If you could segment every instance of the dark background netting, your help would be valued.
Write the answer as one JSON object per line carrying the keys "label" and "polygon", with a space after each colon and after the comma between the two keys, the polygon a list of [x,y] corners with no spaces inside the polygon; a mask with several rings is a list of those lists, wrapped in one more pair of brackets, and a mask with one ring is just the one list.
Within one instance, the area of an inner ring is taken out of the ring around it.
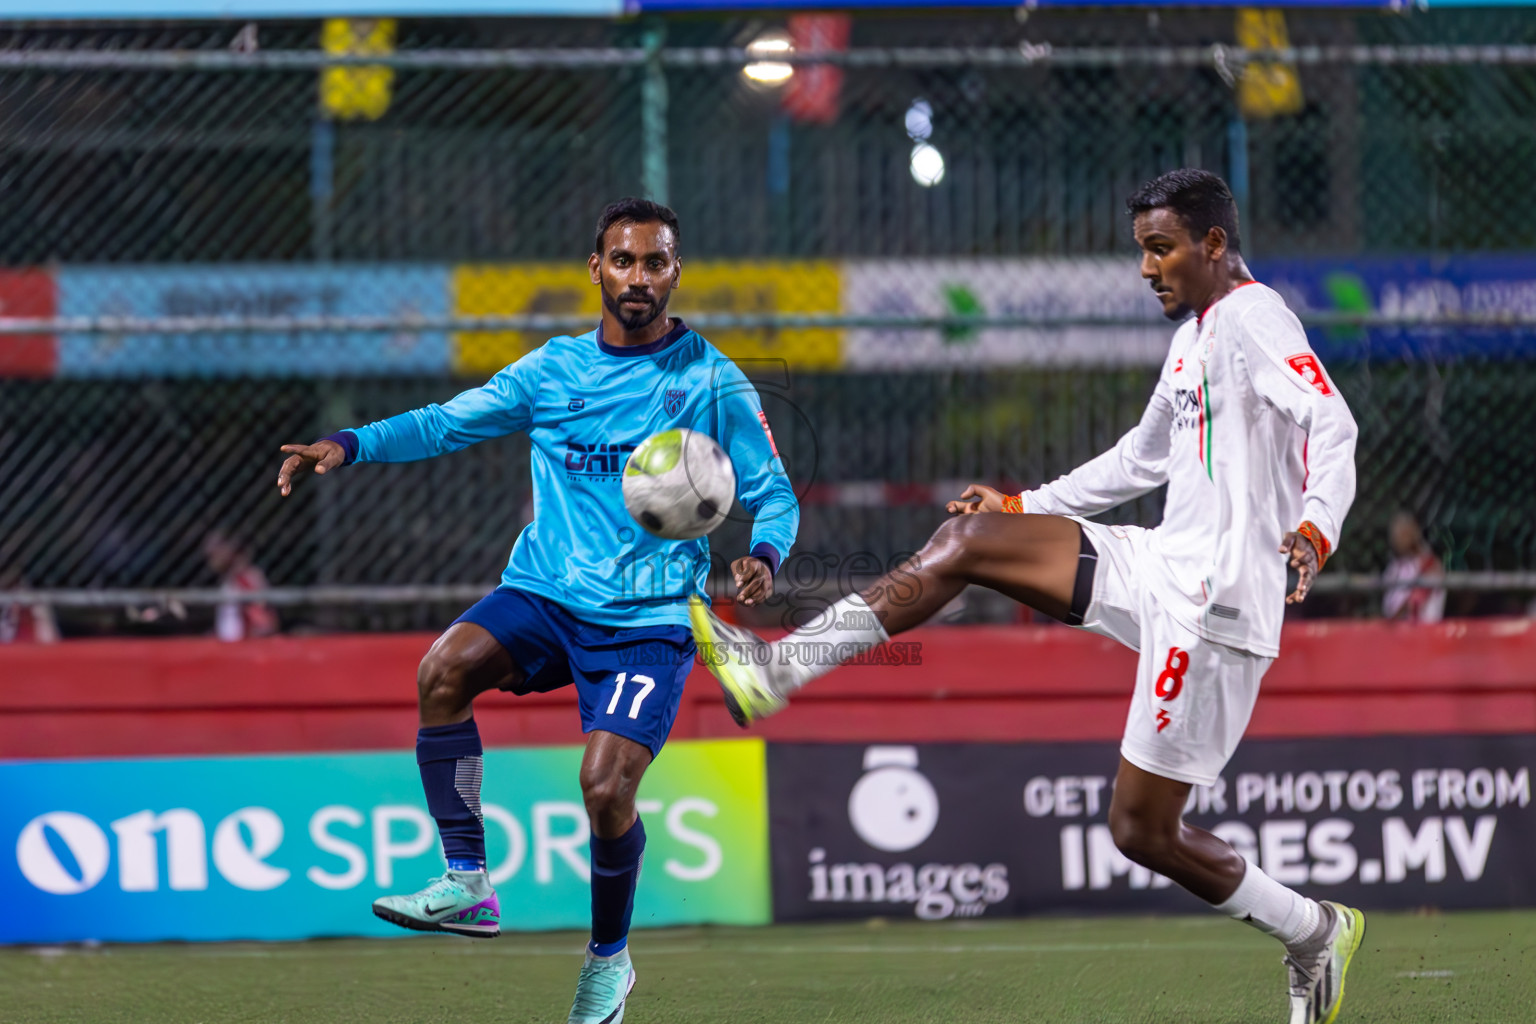
{"label": "dark background netting", "polygon": [[[1243,174],[1244,249],[1260,259],[1414,257],[1536,253],[1530,169],[1536,165],[1536,65],[1472,57],[1451,64],[1375,59],[1301,64],[1302,108],[1277,117],[1244,117],[1230,81],[1207,64],[856,66],[845,69],[839,117],[825,125],[787,118],[774,91],[751,87],[736,65],[665,64],[668,197],[681,217],[687,259],[885,259],[899,285],[902,260],[1133,255],[1123,198],[1138,182],[1179,164]],[[387,111],[375,120],[331,121],[318,112],[316,70],[12,67],[0,72],[0,265],[360,265],[584,260],[598,208],[645,187],[645,65],[554,68],[398,68]],[[281,377],[120,376],[113,379],[0,379],[0,567],[42,587],[174,587],[212,584],[197,541],[215,527],[247,540],[274,585],[472,583],[493,580],[529,507],[526,443],[510,438],[423,465],[358,468],[284,503],[272,491],[277,446],[447,397],[479,380],[437,376],[334,378],[297,369]],[[1337,346],[1329,367],[1361,422],[1360,490],[1336,568],[1374,573],[1386,560],[1386,523],[1400,507],[1416,513],[1450,569],[1535,570],[1536,369],[1525,330],[1480,328],[1493,343],[1474,345],[1453,326],[1405,331],[1371,328],[1377,344]],[[1138,418],[1155,376],[1149,367],[997,367],[858,372],[791,367],[789,385],[767,403],[797,486],[871,481],[920,486],[975,479],[1033,484],[1065,471],[1109,445]],[[1183,47],[1233,43],[1230,13],[1045,12],[1031,14],[856,16],[853,47]],[[744,45],[772,23],[750,18],[693,17],[662,21],[401,20],[399,52],[636,48],[659,32],[669,52]],[[1287,29],[1297,47],[1536,44],[1536,13],[1510,9],[1410,14],[1289,11]],[[804,507],[803,550],[889,554],[919,546],[941,516],[930,503],[862,504],[817,499]],[[36,27],[0,31],[0,51],[227,51],[238,24]],[[904,115],[916,97],[927,101],[947,174],[938,188],[913,183]],[[327,624],[383,627],[438,622],[445,609],[313,613]],[[314,51],[317,22],[262,23],[262,50]],[[1154,495],[1119,515],[1154,522],[1161,506]],[[1507,599],[1471,596],[1463,610],[1498,610]],[[718,547],[735,554],[744,532],[727,526]],[[1321,603],[1325,611],[1364,610],[1365,598]],[[325,189],[317,189],[317,150],[329,161]]]}

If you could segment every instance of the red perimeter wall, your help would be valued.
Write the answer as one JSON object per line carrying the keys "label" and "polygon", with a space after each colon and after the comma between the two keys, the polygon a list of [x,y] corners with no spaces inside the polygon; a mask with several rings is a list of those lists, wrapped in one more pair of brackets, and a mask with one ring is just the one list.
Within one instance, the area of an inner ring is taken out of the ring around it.
{"label": "red perimeter wall", "polygon": [[[415,742],[415,666],[433,638],[424,634],[285,637],[227,645],[211,639],[90,640],[47,646],[0,646],[0,758],[163,755],[404,748]],[[847,666],[815,684],[792,708],[759,727],[769,739],[837,741],[1074,740],[1119,738],[1136,655],[1104,639],[1060,627],[934,627],[898,638],[921,644],[921,667]],[[1481,733],[1536,732],[1536,631],[1531,620],[1464,620],[1430,627],[1351,621],[1289,625],[1282,655],[1267,677],[1248,735],[1272,737],[1464,732]],[[524,697],[490,694],[477,703],[477,718],[487,745],[571,743],[581,741],[573,691]],[[738,736],[706,671],[696,667],[687,687],[673,737]]]}

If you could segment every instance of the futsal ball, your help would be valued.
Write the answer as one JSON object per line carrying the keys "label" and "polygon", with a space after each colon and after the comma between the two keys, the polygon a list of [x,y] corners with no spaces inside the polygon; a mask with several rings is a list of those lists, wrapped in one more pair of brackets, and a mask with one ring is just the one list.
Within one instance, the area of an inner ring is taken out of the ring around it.
{"label": "futsal ball", "polygon": [[708,534],[723,521],[733,502],[735,493],[735,474],[728,455],[711,437],[685,428],[675,428],[651,436],[630,455],[622,477],[623,498],[628,512],[649,533],[668,540],[691,540]]}

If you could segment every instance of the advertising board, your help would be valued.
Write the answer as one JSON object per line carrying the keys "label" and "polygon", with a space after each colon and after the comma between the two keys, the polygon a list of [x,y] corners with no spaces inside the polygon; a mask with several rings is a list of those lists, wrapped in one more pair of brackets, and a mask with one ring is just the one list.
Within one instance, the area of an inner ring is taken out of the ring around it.
{"label": "advertising board", "polygon": [[[1206,906],[1162,877],[1129,862],[1115,847],[1107,820],[1118,749],[1107,742],[1058,744],[774,745],[768,748],[775,918],[779,920],[900,915],[930,920],[1057,911],[1195,911]],[[1536,906],[1536,811],[1531,806],[1531,766],[1536,760],[1536,737],[1519,735],[1344,738],[1245,742],[1215,785],[1193,789],[1186,820],[1220,836],[1277,880],[1311,895],[1371,908]]]}
{"label": "advertising board", "polygon": [[[373,917],[369,904],[382,894],[413,891],[444,869],[436,829],[425,808],[414,757],[405,751],[331,755],[174,759],[0,762],[0,887],[8,908],[0,918],[0,942],[288,939],[330,935],[395,935],[399,930]],[[637,927],[696,923],[763,924],[769,917],[763,744],[758,740],[670,743],[647,774],[639,795],[649,841],[637,898]],[[588,824],[577,779],[582,747],[486,750],[483,797],[489,869],[504,908],[503,929],[530,930],[585,927],[590,919]]]}

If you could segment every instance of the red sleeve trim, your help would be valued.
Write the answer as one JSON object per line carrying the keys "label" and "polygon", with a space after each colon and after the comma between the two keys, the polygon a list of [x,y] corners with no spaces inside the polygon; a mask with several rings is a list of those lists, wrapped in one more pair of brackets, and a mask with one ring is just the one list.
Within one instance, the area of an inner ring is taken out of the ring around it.
{"label": "red sleeve trim", "polygon": [[1318,555],[1320,570],[1331,553],[1332,547],[1325,535],[1310,521],[1304,521],[1298,528],[1297,533],[1308,540],[1313,545]]}

